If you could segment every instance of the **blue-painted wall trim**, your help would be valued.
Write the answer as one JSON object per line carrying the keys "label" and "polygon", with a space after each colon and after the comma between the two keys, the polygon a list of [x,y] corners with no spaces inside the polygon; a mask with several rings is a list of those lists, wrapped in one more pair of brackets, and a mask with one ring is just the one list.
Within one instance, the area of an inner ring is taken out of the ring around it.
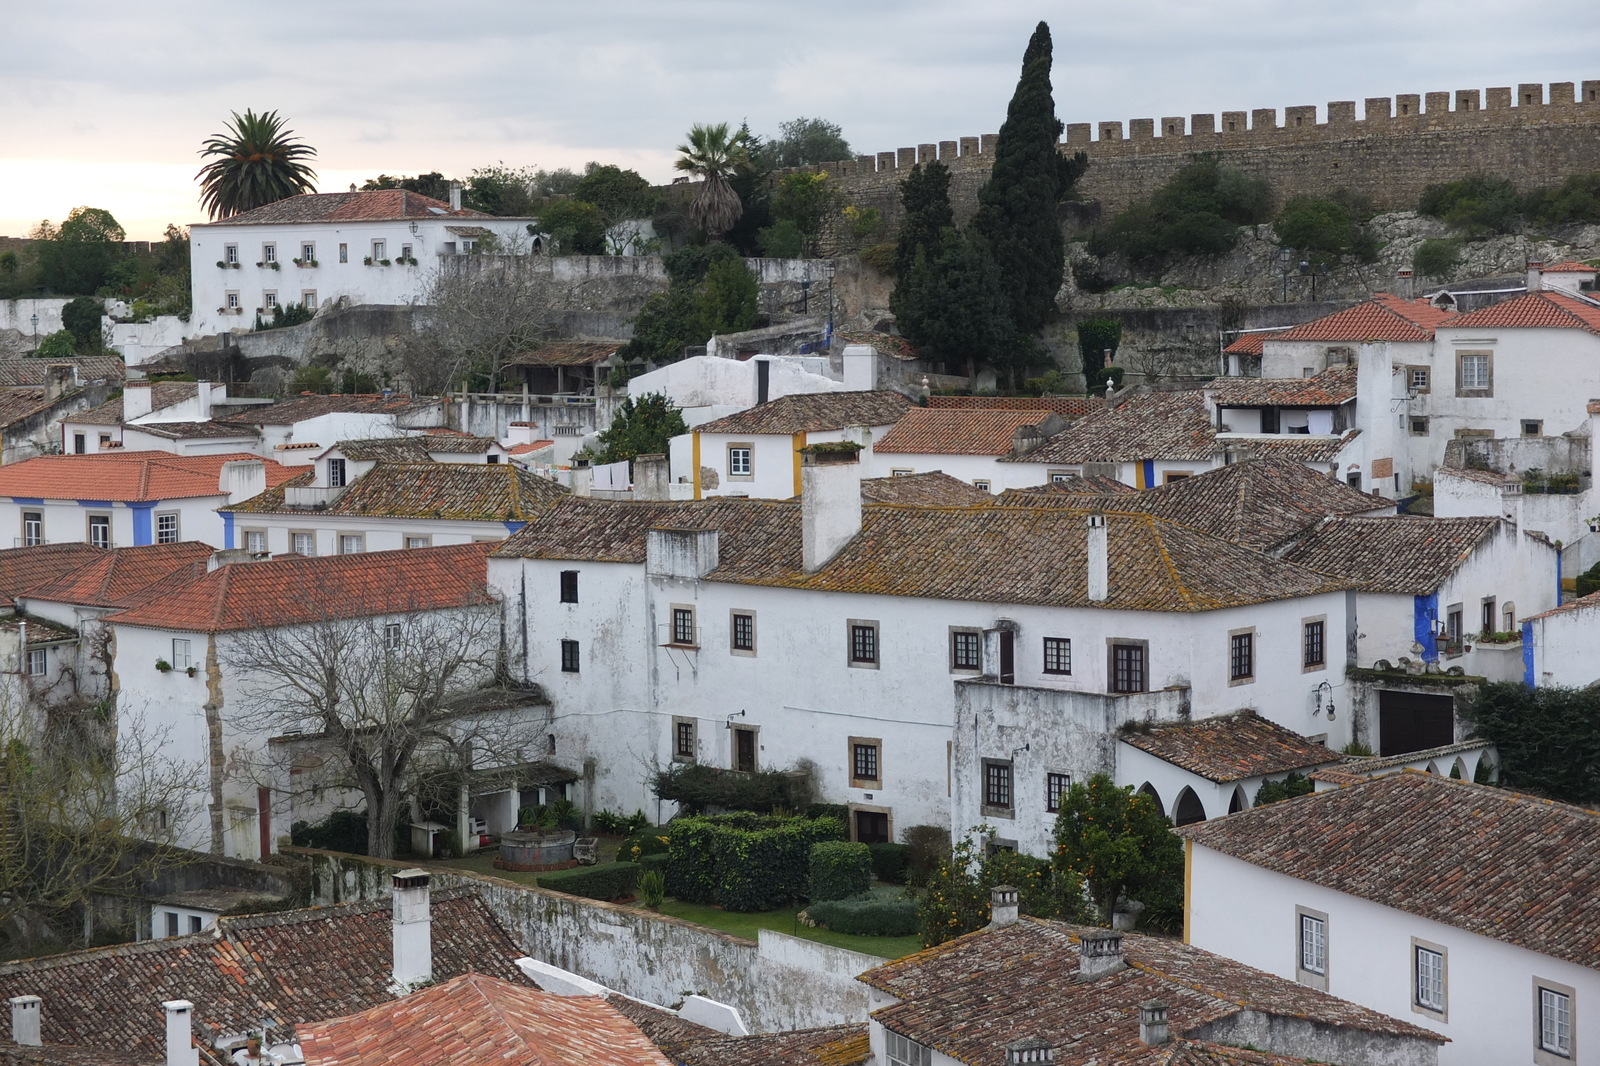
{"label": "blue-painted wall trim", "polygon": [[1434,629],[1434,624],[1438,619],[1438,593],[1436,591],[1425,595],[1414,595],[1414,641],[1423,647],[1422,657],[1425,662],[1437,662],[1439,658],[1437,639]]}
{"label": "blue-painted wall trim", "polygon": [[1145,460],[1143,463],[1145,488],[1151,488],[1156,487],[1155,476],[1155,469],[1154,460]]}
{"label": "blue-painted wall trim", "polygon": [[152,514],[156,504],[155,500],[147,502],[131,502],[127,505],[133,513],[133,542],[135,546],[154,544],[153,537]]}
{"label": "blue-painted wall trim", "polygon": [[231,549],[235,548],[235,515],[231,512],[220,512],[224,523],[224,549]]}
{"label": "blue-painted wall trim", "polygon": [[112,509],[114,506],[114,501],[78,500],[77,502],[80,507],[100,509]]}
{"label": "blue-painted wall trim", "polygon": [[41,506],[44,502],[44,498],[35,498],[11,497],[12,501],[17,504],[26,505]]}
{"label": "blue-painted wall trim", "polygon": [[527,524],[525,521],[504,521],[503,524],[510,534],[514,534]]}
{"label": "blue-painted wall trim", "polygon": [[1523,666],[1524,666],[1524,684],[1531,689],[1536,687],[1535,656],[1535,650],[1533,640],[1533,627],[1531,621],[1523,621],[1521,625]]}

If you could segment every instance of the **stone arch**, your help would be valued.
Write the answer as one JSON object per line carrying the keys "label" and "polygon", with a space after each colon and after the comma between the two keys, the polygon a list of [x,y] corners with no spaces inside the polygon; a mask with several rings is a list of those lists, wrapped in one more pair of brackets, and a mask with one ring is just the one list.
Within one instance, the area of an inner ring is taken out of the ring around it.
{"label": "stone arch", "polygon": [[1191,787],[1186,786],[1180,791],[1174,806],[1174,824],[1181,826],[1206,820],[1206,813],[1202,802]]}
{"label": "stone arch", "polygon": [[1249,800],[1241,784],[1236,786],[1230,799],[1228,814],[1238,813],[1249,809]]}
{"label": "stone arch", "polygon": [[1146,781],[1137,791],[1141,794],[1147,796],[1153,801],[1159,814],[1166,816],[1166,810],[1160,796],[1150,782]]}
{"label": "stone arch", "polygon": [[1453,779],[1471,781],[1472,777],[1471,773],[1462,757],[1458,755],[1452,765],[1449,776]]}

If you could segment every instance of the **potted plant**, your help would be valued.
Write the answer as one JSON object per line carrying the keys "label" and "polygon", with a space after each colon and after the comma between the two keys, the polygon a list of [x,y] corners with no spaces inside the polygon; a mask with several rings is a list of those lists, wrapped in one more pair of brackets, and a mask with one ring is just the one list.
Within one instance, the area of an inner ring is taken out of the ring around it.
{"label": "potted plant", "polygon": [[166,673],[171,671],[173,667],[170,662],[162,658],[158,658],[155,663],[155,667],[158,672]]}
{"label": "potted plant", "polygon": [[186,668],[186,672],[187,676],[192,678],[196,676],[198,671],[196,666],[192,665]]}
{"label": "potted plant", "polygon": [[218,268],[223,269],[228,269],[229,263],[228,265],[225,261],[219,260],[216,264]]}
{"label": "potted plant", "polygon": [[386,258],[379,261],[382,265],[386,267],[391,265],[391,260]]}
{"label": "potted plant", "polygon": [[281,264],[275,260],[267,264],[272,270],[276,271],[281,270]]}
{"label": "potted plant", "polygon": [[367,266],[373,265],[373,260],[371,256],[367,256],[363,258],[363,264]]}

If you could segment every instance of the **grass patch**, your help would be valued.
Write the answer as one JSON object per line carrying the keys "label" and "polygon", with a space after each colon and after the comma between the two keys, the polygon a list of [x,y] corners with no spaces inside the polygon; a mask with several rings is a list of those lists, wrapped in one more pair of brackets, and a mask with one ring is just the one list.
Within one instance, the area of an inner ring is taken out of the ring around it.
{"label": "grass patch", "polygon": [[794,907],[759,913],[727,912],[711,906],[668,900],[660,908],[661,913],[752,940],[756,940],[759,929],[766,929],[833,946],[894,960],[922,949],[919,936],[895,937],[865,937],[836,933],[829,930],[809,927],[797,922],[796,916],[801,908]]}

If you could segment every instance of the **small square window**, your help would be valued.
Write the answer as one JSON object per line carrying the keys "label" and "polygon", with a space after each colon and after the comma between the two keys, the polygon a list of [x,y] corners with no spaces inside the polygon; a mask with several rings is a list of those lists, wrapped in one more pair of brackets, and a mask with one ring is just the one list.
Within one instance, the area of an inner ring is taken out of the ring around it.
{"label": "small square window", "polygon": [[730,649],[734,654],[754,655],[756,648],[755,617],[754,613],[745,611],[733,611],[730,616]]}
{"label": "small square window", "polygon": [[974,479],[972,483],[974,488],[987,492],[991,490],[991,481],[987,479]]}
{"label": "small square window", "polygon": [[301,244],[301,262],[307,265],[316,261],[315,243],[306,242]]}
{"label": "small square window", "polygon": [[729,445],[727,452],[727,465],[729,477],[753,477],[753,450],[751,446],[745,445]]}
{"label": "small square window", "polygon": [[1045,637],[1043,641],[1043,672],[1049,674],[1070,675],[1072,671],[1071,642],[1069,638]]}
{"label": "small square window", "polygon": [[578,641],[564,639],[560,641],[561,664],[561,672],[576,673],[580,672],[580,654]]}
{"label": "small square window", "polygon": [[1060,484],[1069,482],[1078,476],[1076,471],[1063,469],[1049,471],[1049,479],[1052,484]]}
{"label": "small square window", "polygon": [[238,244],[226,244],[224,250],[224,261],[230,265],[239,263]]}
{"label": "small square window", "polygon": [[849,665],[861,667],[876,667],[879,663],[879,647],[878,642],[879,628],[877,622],[851,620],[849,624]]}
{"label": "small square window", "polygon": [[274,309],[278,306],[278,300],[276,291],[263,291],[263,306],[264,310],[270,311]]}
{"label": "small square window", "polygon": [[1064,799],[1071,786],[1071,778],[1069,774],[1056,772],[1046,772],[1046,792],[1045,799],[1047,812],[1055,813],[1060,811]]}
{"label": "small square window", "polygon": [[412,252],[413,246],[409,244],[402,244],[401,247],[400,258],[403,260],[409,260],[412,256]]}
{"label": "small square window", "polygon": [[976,671],[981,669],[981,631],[974,629],[951,629],[950,634],[951,645],[950,662],[952,671]]}
{"label": "small square window", "polygon": [[984,760],[983,765],[984,775],[983,784],[984,806],[986,814],[1001,813],[1009,814],[1013,808],[1013,764],[1007,760]]}
{"label": "small square window", "polygon": [[382,240],[373,240],[371,246],[371,258],[375,263],[387,258],[386,241]]}
{"label": "small square window", "polygon": [[156,543],[161,544],[176,543],[180,540],[179,517],[178,513],[168,512],[156,514]]}
{"label": "small square window", "polygon": [[1446,952],[1442,946],[1413,939],[1412,980],[1413,990],[1412,1002],[1414,1009],[1421,1013],[1443,1016],[1447,1009],[1447,987]]}
{"label": "small square window", "polygon": [[318,305],[318,299],[316,290],[303,290],[301,296],[301,301],[302,307],[308,310],[315,311]]}
{"label": "small square window", "polygon": [[1425,436],[1429,435],[1429,419],[1426,417],[1413,417],[1409,419],[1409,434],[1415,436]]}
{"label": "small square window", "polygon": [[244,534],[244,549],[251,554],[262,554],[267,552],[267,533],[263,530],[246,530]]}
{"label": "small square window", "polygon": [[578,603],[578,580],[579,572],[574,570],[560,572],[560,603]]}
{"label": "small square window", "polygon": [[1253,631],[1230,634],[1230,682],[1240,682],[1252,680],[1254,676]]}
{"label": "small square window", "polygon": [[404,547],[407,549],[425,548],[431,546],[431,536],[427,535],[409,535],[404,538]]}
{"label": "small square window", "polygon": [[1521,433],[1523,437],[1537,437],[1542,436],[1542,428],[1543,424],[1541,420],[1521,420]]}
{"label": "small square window", "polygon": [[225,296],[225,308],[231,311],[238,310],[241,306],[239,292],[230,289]]}
{"label": "small square window", "polygon": [[1423,366],[1411,366],[1408,371],[1408,387],[1410,392],[1417,393],[1429,391],[1431,375],[1430,368]]}
{"label": "small square window", "polygon": [[27,673],[32,676],[45,676],[48,671],[48,660],[47,649],[30,649],[27,654]]}
{"label": "small square window", "polygon": [[1323,667],[1326,663],[1326,622],[1320,618],[1303,623],[1302,646],[1303,668]]}
{"label": "small square window", "polygon": [[911,468],[891,468],[891,476],[896,477],[904,477],[915,475],[915,470]]}
{"label": "small square window", "polygon": [[392,622],[384,624],[384,646],[386,651],[394,651],[400,647],[402,640],[402,627],[400,623]]}

